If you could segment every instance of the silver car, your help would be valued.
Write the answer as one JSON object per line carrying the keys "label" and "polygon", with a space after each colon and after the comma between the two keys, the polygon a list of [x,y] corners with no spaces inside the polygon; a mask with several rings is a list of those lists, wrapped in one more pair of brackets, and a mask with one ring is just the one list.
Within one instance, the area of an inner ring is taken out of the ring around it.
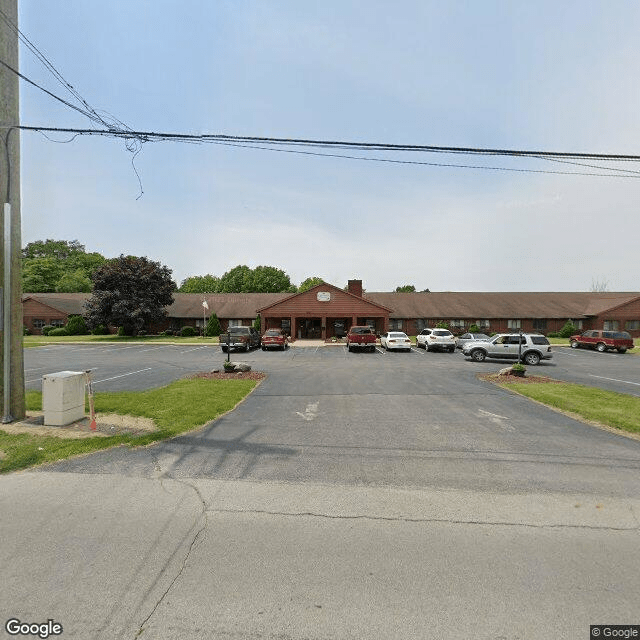
{"label": "silver car", "polygon": [[465,333],[457,338],[456,348],[463,349],[467,343],[477,340],[486,341],[490,340],[490,336],[482,333]]}
{"label": "silver car", "polygon": [[516,360],[521,359],[525,364],[536,365],[543,359],[552,359],[550,343],[545,336],[538,334],[519,334],[498,334],[488,341],[476,341],[468,343],[463,349],[463,354],[470,357],[477,362],[481,362],[488,358]]}

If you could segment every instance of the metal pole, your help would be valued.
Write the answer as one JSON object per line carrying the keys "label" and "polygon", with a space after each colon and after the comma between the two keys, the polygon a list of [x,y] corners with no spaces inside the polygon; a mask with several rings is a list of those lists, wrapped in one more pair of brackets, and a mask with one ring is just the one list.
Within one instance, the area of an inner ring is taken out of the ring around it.
{"label": "metal pole", "polygon": [[3,397],[3,403],[4,413],[2,419],[2,423],[9,423],[13,421],[10,411],[11,389],[11,311],[12,307],[11,302],[11,207],[10,203],[4,203],[4,258],[3,311],[3,327],[4,331],[3,340],[3,378],[4,382]]}

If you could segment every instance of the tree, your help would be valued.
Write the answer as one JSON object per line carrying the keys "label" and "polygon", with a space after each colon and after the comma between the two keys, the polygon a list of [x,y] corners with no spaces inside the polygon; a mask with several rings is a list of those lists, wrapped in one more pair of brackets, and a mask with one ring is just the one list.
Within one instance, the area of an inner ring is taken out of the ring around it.
{"label": "tree", "polygon": [[93,295],[86,304],[88,325],[92,328],[102,324],[120,326],[125,335],[135,335],[152,324],[161,321],[166,315],[165,307],[173,303],[172,293],[175,288],[170,269],[145,257],[122,256],[106,261],[93,275]]}
{"label": "tree", "polygon": [[44,293],[51,292],[55,292],[57,284],[63,274],[63,270],[59,261],[53,258],[38,258],[25,261],[22,271],[22,288],[23,292],[40,292]]}
{"label": "tree", "polygon": [[323,278],[316,276],[312,276],[314,277],[309,277],[304,280],[298,287],[298,292],[303,292],[308,290],[324,282]]}
{"label": "tree", "polygon": [[296,293],[296,287],[292,284],[288,275],[283,271],[275,267],[267,266],[258,266],[254,270],[245,265],[239,265],[224,274],[220,279],[219,287],[218,291],[224,293],[244,293],[248,292],[267,293],[287,292]]}
{"label": "tree", "polygon": [[22,257],[31,259],[38,258],[52,258],[58,260],[65,260],[78,253],[85,253],[85,246],[81,244],[76,240],[70,241],[48,239],[44,241],[39,240],[28,244],[22,249]]}
{"label": "tree", "polygon": [[209,318],[206,325],[204,332],[205,336],[216,337],[220,335],[221,331],[221,326],[218,318],[216,313],[212,313]]}
{"label": "tree", "polygon": [[23,285],[23,292],[91,292],[91,278],[96,269],[105,262],[105,257],[98,253],[85,253],[85,247],[76,240],[69,241],[48,239],[44,241],[37,241],[27,244],[22,251]]}
{"label": "tree", "polygon": [[609,292],[609,282],[605,279],[597,280],[592,278],[592,284],[590,290],[592,292]]}
{"label": "tree", "polygon": [[578,333],[578,329],[576,328],[571,319],[569,319],[561,329],[558,335],[563,338],[568,338]]}
{"label": "tree", "polygon": [[91,292],[92,288],[92,282],[82,269],[78,269],[74,271],[65,273],[58,281],[55,288],[55,292]]}
{"label": "tree", "polygon": [[398,286],[395,290],[395,292],[415,292],[416,290],[415,286],[413,285],[405,285],[401,286]]}
{"label": "tree", "polygon": [[178,291],[182,293],[214,293],[219,291],[220,283],[220,278],[217,277],[210,274],[203,276],[193,276],[183,280]]}

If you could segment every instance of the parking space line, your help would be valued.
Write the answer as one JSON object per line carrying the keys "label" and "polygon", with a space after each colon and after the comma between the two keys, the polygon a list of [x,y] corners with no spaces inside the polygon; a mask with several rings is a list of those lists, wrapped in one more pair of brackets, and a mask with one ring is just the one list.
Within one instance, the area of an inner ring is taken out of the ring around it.
{"label": "parking space line", "polygon": [[640,383],[636,382],[629,381],[611,378],[602,376],[598,376],[593,374],[589,374],[590,377],[598,378],[601,379],[629,384],[633,385],[640,386]]}
{"label": "parking space line", "polygon": [[181,353],[185,353],[197,350],[209,348],[213,345],[202,345],[204,346],[200,346],[192,348],[182,351],[179,352]]}
{"label": "parking space line", "polygon": [[113,380],[119,378],[128,376],[147,371],[152,370],[152,366],[144,369],[119,375],[105,379],[96,381],[95,380],[93,384],[95,384],[107,381]]}
{"label": "parking space line", "polygon": [[146,352],[156,350],[163,349],[167,347],[171,347],[175,346],[173,345],[167,344],[169,345],[157,346],[152,348],[140,350],[138,353]]}

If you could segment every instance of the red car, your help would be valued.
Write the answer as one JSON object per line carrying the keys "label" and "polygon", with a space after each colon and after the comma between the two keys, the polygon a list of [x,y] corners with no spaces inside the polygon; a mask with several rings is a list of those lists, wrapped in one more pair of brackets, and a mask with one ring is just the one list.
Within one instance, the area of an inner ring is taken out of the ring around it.
{"label": "red car", "polygon": [[280,349],[284,351],[288,346],[288,339],[284,332],[278,329],[270,329],[265,332],[261,339],[262,349],[264,351],[270,348]]}
{"label": "red car", "polygon": [[573,348],[585,347],[594,349],[599,352],[603,352],[610,349],[615,349],[620,353],[624,353],[629,349],[634,348],[634,343],[629,333],[622,331],[589,330],[580,335],[575,335],[570,337],[570,346]]}

